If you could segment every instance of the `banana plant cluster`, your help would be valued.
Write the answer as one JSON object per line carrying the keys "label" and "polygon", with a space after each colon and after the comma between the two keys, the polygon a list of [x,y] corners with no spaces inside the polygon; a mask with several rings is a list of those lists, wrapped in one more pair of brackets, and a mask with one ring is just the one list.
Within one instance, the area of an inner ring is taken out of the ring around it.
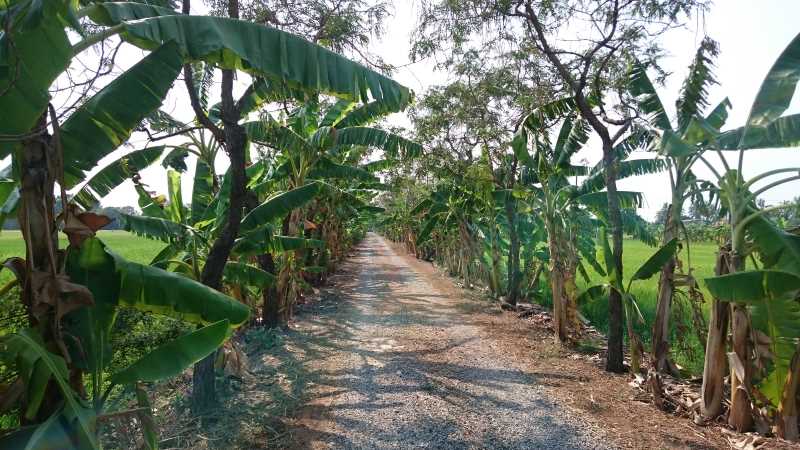
{"label": "banana plant cluster", "polygon": [[[774,426],[781,436],[797,440],[797,391],[798,296],[797,272],[800,266],[797,254],[797,236],[780,228],[768,218],[769,211],[786,206],[758,208],[758,197],[769,190],[800,178],[800,168],[778,168],[746,179],[742,171],[746,154],[749,150],[798,146],[800,135],[800,118],[797,114],[783,115],[794,95],[800,75],[800,37],[796,37],[777,59],[761,85],[744,126],[721,132],[726,123],[730,103],[726,98],[708,113],[702,111],[708,105],[707,88],[715,82],[711,72],[712,56],[716,53],[715,44],[705,40],[696,54],[677,104],[678,124],[672,125],[643,67],[635,61],[631,73],[631,92],[638,97],[640,108],[647,116],[654,139],[652,149],[667,161],[671,177],[672,203],[664,240],[674,240],[683,229],[681,214],[685,201],[704,201],[704,197],[719,202],[721,214],[727,219],[728,240],[718,251],[716,277],[704,280],[713,298],[705,358],[702,395],[702,413],[705,418],[715,418],[723,412],[725,370],[729,369],[731,384],[728,424],[739,430],[749,430],[757,425],[762,431]],[[690,268],[686,278],[676,276],[674,259],[665,261],[661,277],[653,349],[656,370],[670,370],[667,336],[671,301],[677,286],[688,279],[690,288],[696,286]],[[695,176],[692,167],[702,163],[714,177],[710,180],[701,180]],[[738,152],[734,163],[729,162],[728,152]],[[712,161],[709,154],[714,154],[719,162]],[[684,233],[684,242],[688,245],[688,235]]]}
{"label": "banana plant cluster", "polygon": [[[2,171],[0,189],[1,218],[18,215],[26,245],[26,258],[13,258],[4,263],[16,276],[29,320],[29,327],[0,337],[0,361],[17,374],[10,384],[2,386],[3,409],[18,408],[22,428],[1,438],[3,448],[99,448],[98,424],[113,417],[138,416],[143,424],[146,446],[154,448],[159,444],[147,397],[139,384],[172,377],[216,350],[250,315],[250,307],[195,280],[202,254],[219,224],[214,213],[225,209],[226,175],[218,186],[213,161],[220,144],[193,140],[198,160],[192,206],[184,207],[178,173],[169,171],[169,203],[149,196],[137,173],[166,156],[170,164],[179,164],[182,149],[160,146],[135,150],[99,169],[99,161],[121,146],[158,109],[185,63],[245,71],[257,81],[240,109],[251,112],[267,101],[328,93],[344,99],[348,105],[362,101],[386,112],[402,109],[411,99],[411,92],[390,79],[294,35],[252,23],[219,17],[180,15],[170,9],[143,3],[14,0],[0,4],[0,108],[8,112],[0,125],[0,157],[11,156],[12,164]],[[82,52],[112,37],[149,52],[145,57],[84,102],[62,122],[50,102],[49,90]],[[152,267],[131,262],[115,254],[94,234],[108,219],[81,210],[90,207],[128,178],[135,181],[146,216],[126,219],[128,227],[169,242]],[[197,330],[163,344],[130,365],[111,374],[107,370],[111,359],[110,334],[120,308],[131,308],[199,325]],[[238,249],[298,246],[297,241],[282,241],[277,233],[258,235],[273,218],[303,204],[320,185],[316,181],[263,195],[267,198],[243,219],[249,233],[237,242]],[[121,385],[135,387],[140,407],[129,411],[106,411],[107,401],[114,388]],[[226,271],[232,283],[263,285],[270,278],[244,262],[232,261]],[[254,165],[252,182],[260,183],[270,160]],[[384,134],[383,147],[392,149],[409,148],[405,143]],[[69,237],[69,247],[60,249],[57,237],[59,229]],[[55,209],[57,189],[63,210],[57,217]],[[340,144],[360,145],[357,137]]]}

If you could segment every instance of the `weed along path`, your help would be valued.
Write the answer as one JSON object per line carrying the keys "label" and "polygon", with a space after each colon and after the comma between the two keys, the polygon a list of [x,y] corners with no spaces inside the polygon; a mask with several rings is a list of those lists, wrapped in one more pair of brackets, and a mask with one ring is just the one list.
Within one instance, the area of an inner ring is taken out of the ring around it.
{"label": "weed along path", "polygon": [[287,443],[291,448],[325,449],[330,448],[388,449],[411,448],[459,449],[478,448],[529,449],[584,449],[609,448],[601,433],[557,404],[518,359],[506,351],[507,344],[485,332],[487,303],[465,298],[462,291],[436,273],[429,263],[421,262],[394,250],[382,237],[370,233],[345,264],[335,284],[340,299],[327,309],[324,302],[304,314],[293,325],[294,330],[308,337],[294,350],[306,369],[305,402],[288,420]]}

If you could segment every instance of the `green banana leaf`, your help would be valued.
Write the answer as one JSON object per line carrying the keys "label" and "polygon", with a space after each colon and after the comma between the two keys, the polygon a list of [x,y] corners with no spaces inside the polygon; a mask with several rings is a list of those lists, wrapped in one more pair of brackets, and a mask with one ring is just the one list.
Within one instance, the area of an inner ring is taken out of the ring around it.
{"label": "green banana leaf", "polygon": [[686,77],[676,102],[678,129],[682,131],[686,130],[690,122],[700,115],[709,104],[708,97],[708,88],[716,83],[712,70],[714,63],[712,59],[718,52],[718,44],[709,38],[705,38],[701,43],[689,68],[689,73]]}
{"label": "green banana leaf", "polygon": [[228,320],[222,320],[172,340],[151,351],[140,359],[124,369],[112,375],[111,380],[112,384],[127,384],[141,381],[146,382],[158,381],[178,375],[191,366],[213,352],[223,344],[228,335],[230,327]]}
{"label": "green banana leaf", "polygon": [[727,131],[719,135],[717,145],[720,150],[756,149],[794,147],[800,145],[800,114],[793,114],[776,119],[765,126],[754,126],[742,127]]}
{"label": "green banana leaf", "polygon": [[79,191],[74,194],[74,200],[86,209],[90,209],[98,203],[115,188],[131,177],[135,173],[145,169],[157,161],[164,151],[164,146],[145,148],[131,152],[109,164],[88,178]]}
{"label": "green banana leaf", "polygon": [[[94,434],[95,426],[93,417],[87,415],[86,410],[75,393],[69,385],[67,366],[63,358],[53,354],[46,349],[38,333],[31,329],[26,328],[12,334],[0,337],[0,342],[3,350],[0,354],[6,364],[17,369],[21,376],[32,373],[38,365],[43,365],[43,369],[37,369],[43,371],[49,375],[46,380],[40,376],[33,380],[29,378],[26,382],[30,394],[41,396],[47,387],[49,380],[53,380],[65,399],[64,410],[70,418],[74,418],[76,423],[74,429],[80,441],[89,445],[93,448],[99,448]],[[51,434],[48,426],[43,429],[37,428],[33,433],[27,445],[34,444],[40,439]],[[70,424],[74,421],[68,420]],[[38,393],[41,389],[42,394]]]}
{"label": "green banana leaf", "polygon": [[192,234],[196,234],[193,229],[185,225],[170,220],[157,217],[140,216],[124,214],[121,214],[124,229],[137,235],[143,237],[150,239],[159,240],[166,243],[172,243],[188,239]]}
{"label": "green banana leaf", "polygon": [[677,239],[673,239],[667,243],[656,251],[647,261],[640,266],[631,278],[631,281],[638,280],[645,280],[650,278],[661,270],[661,269],[675,254],[677,252],[679,243]]}
{"label": "green banana leaf", "polygon": [[753,327],[769,336],[769,348],[773,358],[769,373],[758,385],[759,391],[763,394],[776,406],[780,403],[791,360],[795,352],[797,339],[800,339],[800,305],[795,298],[800,289],[800,276],[792,273],[777,271],[761,270],[734,273],[704,280],[711,294],[726,301],[748,303]]}
{"label": "green banana leaf", "polygon": [[249,307],[211,288],[183,276],[153,267],[127,261],[114,254],[115,264],[121,278],[119,301],[120,305],[132,307],[144,311],[164,315],[199,324],[208,324],[228,319],[234,328],[246,322],[250,314]]}
{"label": "green banana leaf", "polygon": [[350,127],[341,129],[336,134],[336,144],[342,146],[347,146],[351,145],[373,147],[383,150],[390,157],[395,158],[408,159],[417,157],[422,154],[422,146],[417,143],[398,135],[378,128],[362,127]]}
{"label": "green banana leaf", "polygon": [[161,104],[182,66],[182,59],[177,43],[169,42],[158,48],[128,70],[116,78],[74,112],[61,126],[61,140],[63,149],[65,188],[71,188],[84,180],[88,171],[95,167],[102,158],[124,143],[146,115],[157,109]]}
{"label": "green banana leaf", "polygon": [[150,4],[133,2],[105,2],[93,4],[83,11],[96,23],[102,25],[111,26],[119,23],[123,21],[129,21],[161,16],[174,15],[179,14],[179,12],[166,8]]}
{"label": "green banana leaf", "polygon": [[253,232],[249,233],[238,238],[232,252],[239,256],[254,256],[269,253],[278,253],[311,248],[325,248],[325,242],[320,240],[295,237],[274,235],[272,230],[267,227],[262,227]]}
{"label": "green banana leaf", "polygon": [[360,180],[368,182],[374,182],[380,180],[368,171],[361,168],[337,163],[326,157],[321,157],[308,174],[308,178],[315,179],[333,179]]}
{"label": "green banana leaf", "polygon": [[[22,15],[16,20],[12,21],[9,29],[0,34],[0,76],[0,111],[4,111],[3,118],[0,122],[0,134],[9,135],[22,135],[30,132],[44,112],[50,100],[49,89],[58,76],[68,67],[72,57],[72,50],[64,25],[67,15],[74,14],[69,3],[60,1],[40,2],[22,0],[7,3],[5,13],[16,13]],[[0,147],[0,158],[7,156],[17,143],[1,142]],[[9,43],[13,38],[13,48]]]}
{"label": "green banana leaf", "polygon": [[652,83],[647,74],[646,67],[637,60],[634,60],[631,64],[628,75],[628,88],[632,95],[638,98],[638,105],[647,116],[650,123],[659,130],[672,130],[668,115]]}
{"label": "green banana leaf", "polygon": [[260,289],[273,285],[276,281],[275,275],[274,275],[259,268],[242,262],[234,261],[229,261],[224,268],[224,277],[226,283],[253,287]]}
{"label": "green banana leaf", "polygon": [[419,234],[417,236],[416,241],[416,245],[423,243],[429,239],[430,235],[433,231],[439,221],[439,215],[433,215],[428,218]]}
{"label": "green banana leaf", "polygon": [[341,119],[330,124],[330,125],[340,129],[350,127],[363,126],[374,122],[388,114],[397,111],[391,105],[381,102],[373,101],[356,107],[345,112],[345,115]]}
{"label": "green banana leaf", "polygon": [[658,150],[661,155],[675,157],[683,157],[693,155],[699,151],[695,146],[690,145],[680,137],[680,135],[669,130],[664,130],[660,141]]}
{"label": "green banana leaf", "polygon": [[[284,82],[290,87],[319,91],[356,101],[368,102],[371,98],[402,108],[411,101],[412,95],[410,91],[387,77],[349,60],[331,51],[292,34],[254,23],[227,18],[207,16],[176,15],[148,18],[130,22],[122,22],[120,13],[116,20],[103,23],[120,27],[122,39],[145,49],[152,49],[166,42],[174,41],[179,43],[181,54],[190,60],[202,60],[222,68],[242,70],[271,79]],[[111,15],[95,10],[89,16],[95,21],[105,21]],[[109,11],[106,3],[98,5],[98,9]]]}
{"label": "green banana leaf", "polygon": [[199,222],[203,217],[205,212],[214,200],[213,183],[212,173],[208,164],[202,160],[198,159],[196,163],[193,184],[190,223],[193,225]]}
{"label": "green banana leaf", "polygon": [[356,106],[356,104],[347,100],[339,100],[327,109],[324,114],[318,125],[318,128],[327,127],[333,127],[351,110]]}
{"label": "green banana leaf", "polygon": [[168,216],[162,205],[165,201],[163,196],[152,197],[150,193],[146,191],[143,185],[137,183],[135,186],[138,196],[138,203],[143,212],[144,216],[158,218],[166,220],[169,220]]}
{"label": "green banana leaf", "polygon": [[778,119],[788,107],[795,93],[800,76],[800,33],[794,37],[772,66],[759,89],[753,104],[746,125],[748,127],[763,127]]}
{"label": "green banana leaf", "polygon": [[172,170],[167,170],[167,182],[169,203],[167,206],[167,211],[171,220],[178,223],[184,223],[184,209],[182,197],[181,180],[181,176],[179,172]]}
{"label": "green banana leaf", "polygon": [[780,297],[800,290],[800,276],[793,273],[775,270],[754,270],[734,273],[706,279],[706,285],[713,296],[727,302],[756,303]]}
{"label": "green banana leaf", "polygon": [[269,199],[248,213],[243,219],[241,223],[241,233],[246,233],[269,223],[278,218],[283,218],[291,211],[304,205],[315,197],[320,189],[320,184],[314,182],[277,195]]}

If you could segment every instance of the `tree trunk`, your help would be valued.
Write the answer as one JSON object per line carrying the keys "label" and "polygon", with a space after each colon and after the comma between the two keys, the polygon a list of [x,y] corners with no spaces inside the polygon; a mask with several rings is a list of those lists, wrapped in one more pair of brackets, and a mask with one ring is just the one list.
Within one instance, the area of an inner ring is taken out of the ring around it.
{"label": "tree trunk", "polygon": [[[722,401],[724,394],[724,380],[727,360],[726,355],[727,337],[730,314],[730,308],[728,303],[717,299],[713,299],[708,335],[705,354],[702,390],[701,414],[706,419],[715,419],[722,411]],[[730,273],[729,258],[729,249],[723,247],[718,252],[715,270],[715,275],[720,276]]]}
{"label": "tree trunk", "polygon": [[[268,328],[273,328],[280,325],[279,305],[278,300],[278,294],[276,285],[272,284],[266,289],[262,290],[262,325]],[[261,269],[271,274],[276,275],[276,271],[274,259],[272,253],[268,253],[257,257],[258,262]]]}
{"label": "tree trunk", "polygon": [[[201,274],[201,282],[214,289],[221,290],[223,272],[239,230],[246,194],[246,157],[247,137],[244,128],[238,124],[239,116],[234,107],[232,98],[233,70],[223,70],[223,105],[222,117],[224,125],[225,146],[230,159],[231,186],[226,223],[210,250]],[[215,385],[214,362],[217,352],[213,352],[195,365],[193,376],[192,407],[195,413],[201,413],[214,407],[217,403]]]}
{"label": "tree trunk", "polygon": [[[608,204],[608,224],[611,228],[613,261],[617,274],[623,274],[623,233],[621,213],[616,182],[616,162],[613,148],[611,142],[603,142],[604,162]],[[624,372],[623,356],[623,329],[624,323],[622,299],[621,294],[612,288],[609,295],[608,343],[606,367],[606,371],[619,373]]]}
{"label": "tree trunk", "polygon": [[[653,364],[656,371],[679,376],[677,368],[669,357],[669,339],[671,308],[674,294],[674,286],[673,282],[677,259],[673,257],[665,263],[661,270],[655,321],[653,328],[652,348],[653,356]],[[677,236],[677,228],[680,218],[681,204],[674,199],[669,209],[666,220],[663,238],[663,244],[667,243]]]}

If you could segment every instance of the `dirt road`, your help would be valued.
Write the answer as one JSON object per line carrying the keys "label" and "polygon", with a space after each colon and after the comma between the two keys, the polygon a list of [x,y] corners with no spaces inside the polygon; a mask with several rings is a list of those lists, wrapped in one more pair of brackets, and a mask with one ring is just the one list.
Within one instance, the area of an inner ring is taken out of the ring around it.
{"label": "dirt road", "polygon": [[313,365],[313,375],[305,387],[309,399],[290,422],[292,448],[335,448],[383,449],[414,448],[461,449],[475,448],[520,449],[582,449],[609,448],[602,434],[550,400],[544,387],[538,383],[536,374],[527,372],[523,363],[504,347],[510,344],[495,340],[482,329],[491,310],[480,300],[465,298],[464,293],[438,274],[430,265],[397,252],[381,237],[370,233],[343,267],[336,285],[340,297],[331,309],[307,313],[296,324],[296,331],[309,337],[298,357]]}

